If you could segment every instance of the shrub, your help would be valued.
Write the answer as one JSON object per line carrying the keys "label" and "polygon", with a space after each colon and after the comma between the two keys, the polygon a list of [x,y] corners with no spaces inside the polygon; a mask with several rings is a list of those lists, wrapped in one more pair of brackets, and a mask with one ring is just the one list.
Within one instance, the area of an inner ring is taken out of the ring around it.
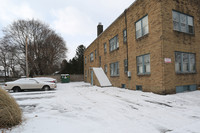
{"label": "shrub", "polygon": [[12,128],[10,127],[15,126],[21,123],[22,119],[22,114],[21,109],[20,109],[18,104],[16,103],[15,99],[4,90],[2,89],[0,89],[0,128]]}

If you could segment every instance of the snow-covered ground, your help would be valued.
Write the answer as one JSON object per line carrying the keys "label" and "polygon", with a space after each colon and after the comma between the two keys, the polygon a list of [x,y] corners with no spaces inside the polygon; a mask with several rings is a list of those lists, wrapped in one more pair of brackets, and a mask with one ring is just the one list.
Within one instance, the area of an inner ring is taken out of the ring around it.
{"label": "snow-covered ground", "polygon": [[57,85],[57,89],[53,91],[37,91],[31,92],[11,93],[16,99],[23,111],[24,116],[24,120],[22,124],[14,128],[10,131],[7,130],[8,133],[200,133],[200,91],[189,92],[165,96],[142,92],[112,87],[101,88],[96,86],[90,86],[89,84],[82,82],[73,82],[75,83],[59,84]]}

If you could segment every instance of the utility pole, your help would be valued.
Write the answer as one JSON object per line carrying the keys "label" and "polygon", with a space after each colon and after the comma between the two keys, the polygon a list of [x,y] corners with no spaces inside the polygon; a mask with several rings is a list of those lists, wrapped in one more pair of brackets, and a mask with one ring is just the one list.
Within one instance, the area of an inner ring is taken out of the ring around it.
{"label": "utility pole", "polygon": [[28,37],[26,35],[26,77],[28,78],[29,77],[28,72],[28,50],[27,41]]}

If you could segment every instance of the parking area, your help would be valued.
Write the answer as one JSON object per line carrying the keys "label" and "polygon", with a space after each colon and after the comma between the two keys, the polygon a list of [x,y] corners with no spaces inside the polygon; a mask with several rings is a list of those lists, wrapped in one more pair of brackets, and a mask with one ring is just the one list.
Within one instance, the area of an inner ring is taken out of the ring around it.
{"label": "parking area", "polygon": [[155,94],[112,87],[108,87],[102,88],[82,82],[73,82],[64,84],[58,83],[56,90],[46,91],[33,91],[14,93],[10,93],[16,100],[20,106],[23,112],[23,123],[20,125],[7,132],[16,133],[42,133],[46,132],[51,133],[59,132],[82,133],[134,133],[132,132],[142,133],[146,132],[151,133],[191,133],[200,131],[199,123],[200,125],[200,99],[199,101],[200,91],[197,91],[164,96]]}

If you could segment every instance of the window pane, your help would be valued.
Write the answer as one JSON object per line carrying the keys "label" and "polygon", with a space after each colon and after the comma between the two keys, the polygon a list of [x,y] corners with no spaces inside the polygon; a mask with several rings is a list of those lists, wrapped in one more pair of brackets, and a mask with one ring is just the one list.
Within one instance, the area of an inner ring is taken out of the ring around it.
{"label": "window pane", "polygon": [[124,61],[124,72],[127,72],[128,70],[128,62],[126,58]]}
{"label": "window pane", "polygon": [[142,23],[143,27],[146,26],[148,26],[148,16],[147,16],[143,18],[142,21],[143,25]]}
{"label": "window pane", "polygon": [[181,29],[182,32],[186,32],[186,26],[187,28],[186,23],[186,15],[182,14],[180,14],[180,19],[181,25],[180,23]]}
{"label": "window pane", "polygon": [[141,21],[138,21],[136,24],[136,38],[138,38],[142,36],[141,25]]}
{"label": "window pane", "polygon": [[188,17],[188,25],[193,26],[193,18],[189,16]]}
{"label": "window pane", "polygon": [[181,30],[182,32],[186,32],[186,24],[181,23]]}
{"label": "window pane", "polygon": [[195,55],[194,54],[190,54],[190,72],[195,72],[196,68],[195,70]]}
{"label": "window pane", "polygon": [[149,64],[150,62],[150,56],[149,55],[145,55],[144,58],[144,62],[145,64]]}
{"label": "window pane", "polygon": [[137,65],[142,65],[142,56],[138,57],[137,58]]}
{"label": "window pane", "polygon": [[143,29],[143,35],[145,35],[149,33],[148,26],[148,25],[144,27],[143,27],[142,31]]}
{"label": "window pane", "polygon": [[113,51],[114,49],[114,39],[111,39],[110,42],[110,51]]}
{"label": "window pane", "polygon": [[104,68],[105,73],[107,73],[107,65],[105,65]]}
{"label": "window pane", "polygon": [[137,22],[136,25],[136,31],[141,30],[141,20]]}
{"label": "window pane", "polygon": [[110,64],[110,75],[113,76],[114,72],[113,68],[113,64]]}
{"label": "window pane", "polygon": [[189,61],[188,54],[184,53],[182,54],[183,56],[183,72],[185,72],[189,71]]}
{"label": "window pane", "polygon": [[119,65],[117,61],[116,66],[116,75],[119,75]]}
{"label": "window pane", "polygon": [[179,22],[179,13],[174,11],[172,12],[173,14],[173,21],[178,22]]}
{"label": "window pane", "polygon": [[123,32],[123,36],[126,37],[127,35],[127,33],[125,29]]}
{"label": "window pane", "polygon": [[138,74],[143,73],[143,69],[142,56],[138,57],[137,58],[137,68]]}
{"label": "window pane", "polygon": [[104,52],[105,54],[107,50],[106,47],[106,42],[104,45]]}
{"label": "window pane", "polygon": [[150,55],[145,55],[144,58],[144,69],[145,73],[149,73],[150,71]]}
{"label": "window pane", "polygon": [[177,72],[181,72],[181,53],[177,52],[175,54],[175,71]]}
{"label": "window pane", "polygon": [[194,30],[193,26],[188,25],[188,32],[192,34],[193,32],[194,34]]}
{"label": "window pane", "polygon": [[174,21],[173,23],[174,25],[174,30],[180,31],[179,30],[179,22]]}
{"label": "window pane", "polygon": [[119,48],[118,35],[117,37],[116,35],[115,40],[116,49]]}
{"label": "window pane", "polygon": [[182,14],[180,14],[180,21],[181,23],[186,24],[186,15]]}
{"label": "window pane", "polygon": [[194,34],[193,22],[193,18],[189,16],[187,17],[188,19],[188,32],[192,34],[193,32]]}
{"label": "window pane", "polygon": [[146,72],[149,73],[150,73],[150,64],[146,65]]}
{"label": "window pane", "polygon": [[127,40],[127,31],[125,29],[123,32],[123,41],[126,42]]}

